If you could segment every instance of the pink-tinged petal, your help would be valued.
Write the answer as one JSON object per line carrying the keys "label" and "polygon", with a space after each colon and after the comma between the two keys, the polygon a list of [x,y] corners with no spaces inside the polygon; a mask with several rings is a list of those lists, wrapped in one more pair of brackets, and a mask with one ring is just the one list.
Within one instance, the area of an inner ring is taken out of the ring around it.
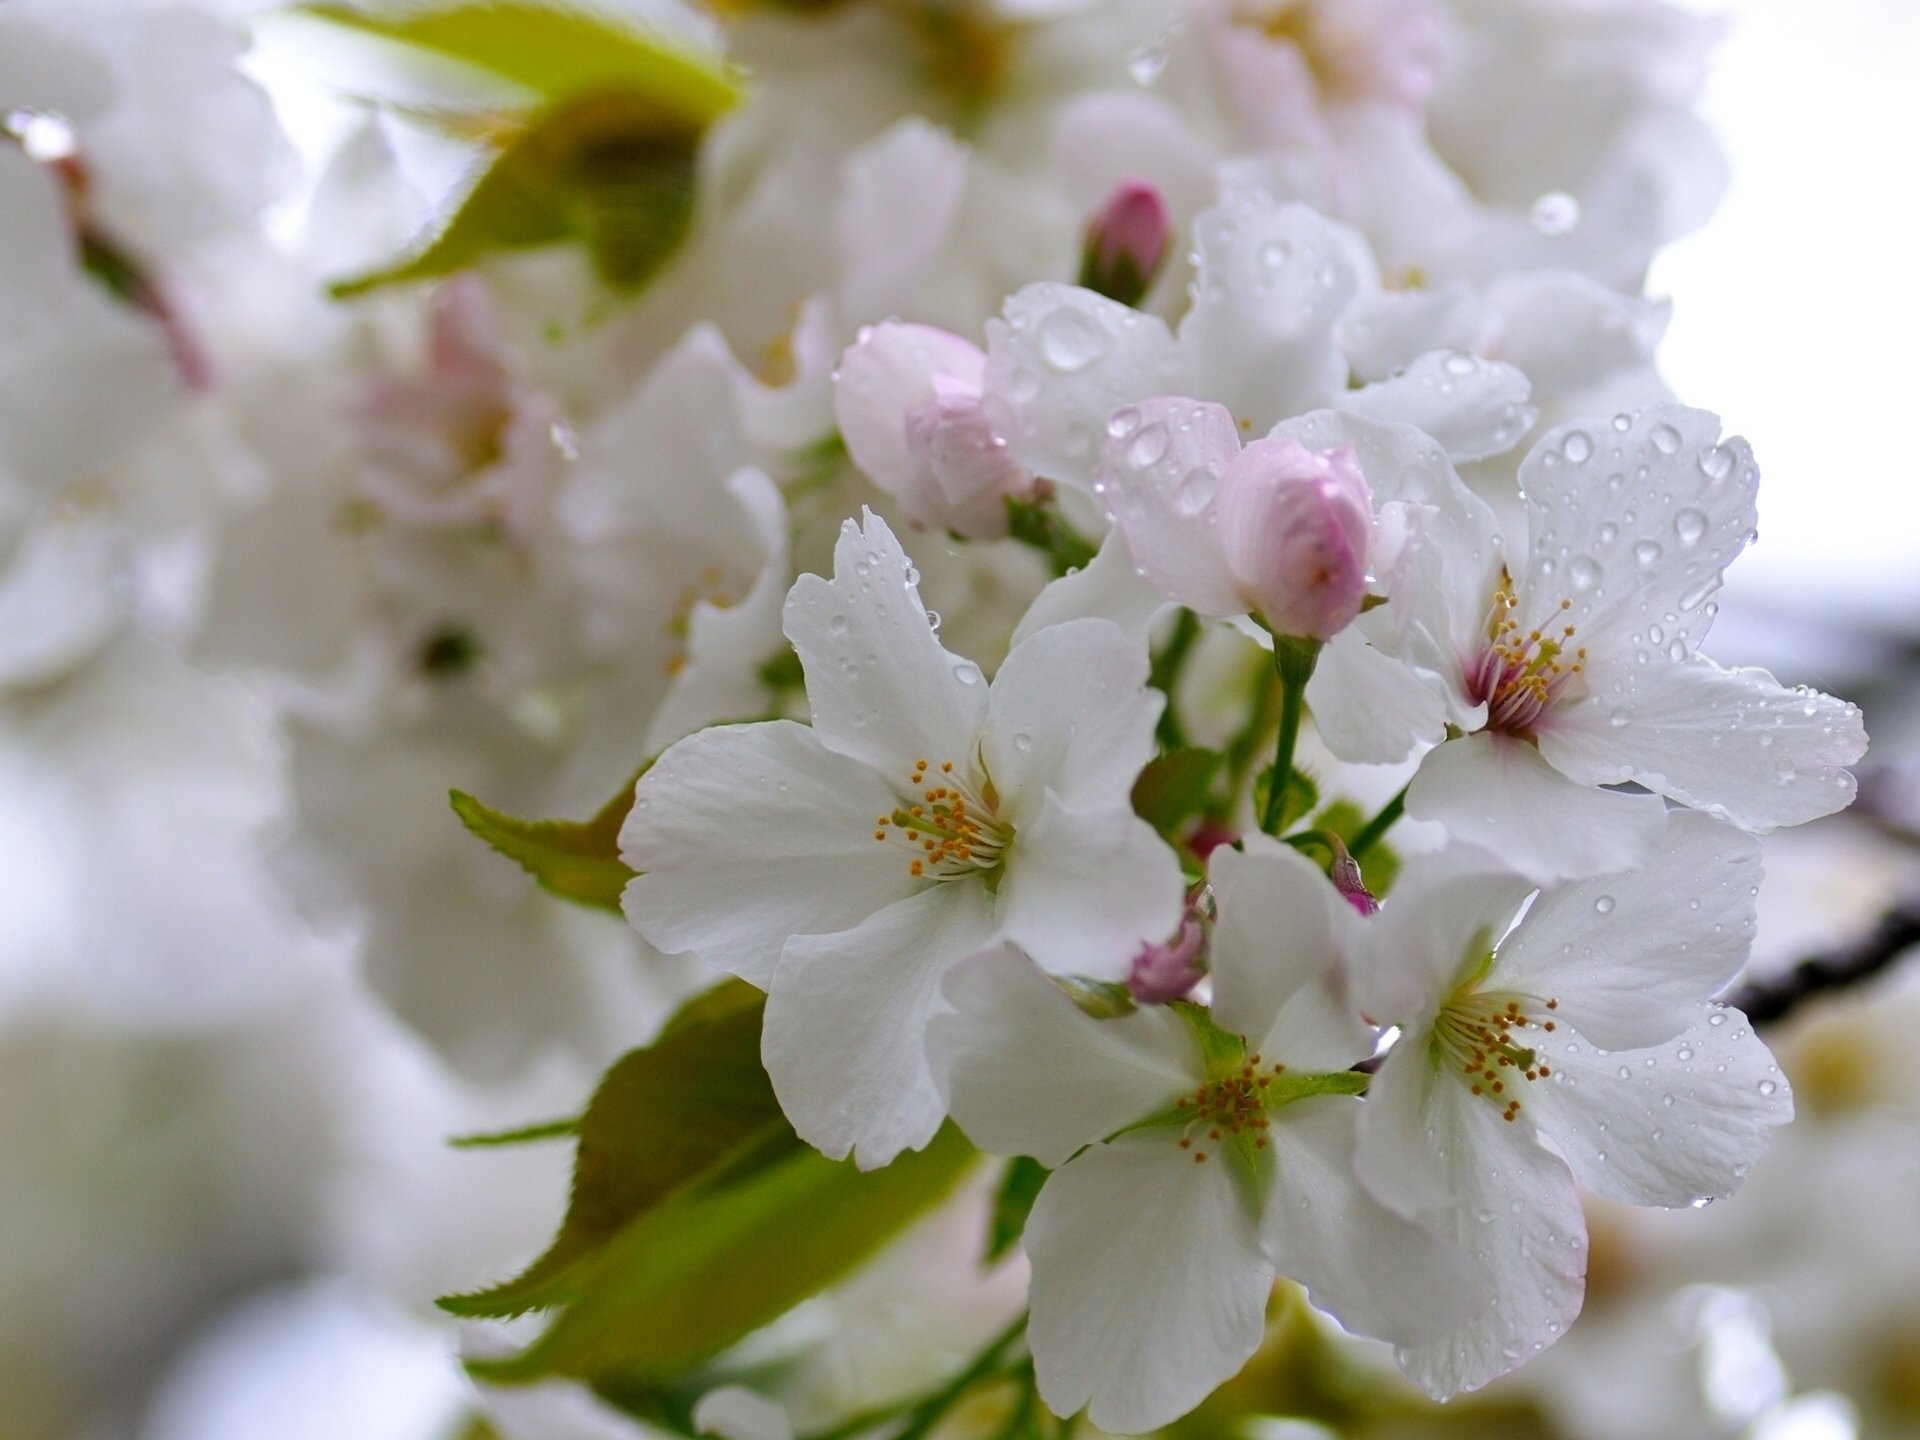
{"label": "pink-tinged petal", "polygon": [[1376,1201],[1355,1179],[1354,1164],[1358,1122],[1366,1103],[1353,1097],[1323,1096],[1295,1102],[1278,1111],[1267,1134],[1274,1159],[1275,1175],[1260,1230],[1267,1253],[1277,1270],[1305,1285],[1312,1303],[1334,1315],[1347,1330],[1401,1345],[1435,1342],[1455,1331],[1480,1307],[1482,1284],[1462,1251]]}
{"label": "pink-tinged petal", "polygon": [[1360,921],[1319,868],[1290,847],[1262,835],[1248,835],[1243,852],[1221,849],[1210,860],[1210,874],[1219,910],[1212,945],[1213,1014],[1217,1024],[1246,1038],[1252,1050],[1299,1073],[1342,1071],[1372,1053],[1373,1037],[1345,996],[1346,957],[1360,946]]}
{"label": "pink-tinged petal", "polygon": [[1537,440],[1519,470],[1533,542],[1524,570],[1516,566],[1521,605],[1514,616],[1522,632],[1536,628],[1555,636],[1569,623],[1577,629],[1573,645],[1586,648],[1585,679],[1590,693],[1605,694],[1612,682],[1653,660],[1685,660],[1704,639],[1723,572],[1755,533],[1758,472],[1746,443],[1736,437],[1720,443],[1718,417],[1676,405],[1662,405],[1607,423],[1564,425]]}
{"label": "pink-tinged petal", "polygon": [[1500,1111],[1436,1068],[1427,1055],[1424,1034],[1409,1034],[1390,1052],[1363,1105],[1355,1165],[1361,1181],[1377,1198],[1464,1252],[1482,1283],[1481,1302],[1468,1319],[1438,1338],[1397,1346],[1396,1358],[1405,1373],[1436,1399],[1476,1388],[1516,1368],[1558,1338],[1577,1316],[1583,1299],[1587,1249],[1586,1224],[1568,1166],[1540,1145],[1528,1124],[1502,1121]]}
{"label": "pink-tinged petal", "polygon": [[1845,767],[1859,760],[1868,745],[1859,708],[1807,687],[1785,688],[1761,669],[1724,670],[1702,657],[1684,663],[1649,667],[1620,699],[1595,697],[1556,712],[1540,734],[1540,752],[1560,771],[1589,784],[1633,781],[1757,833],[1804,822],[1844,809],[1855,798],[1855,780]]}
{"label": "pink-tinged petal", "polygon": [[1409,425],[1431,435],[1455,462],[1479,460],[1511,450],[1537,422],[1539,410],[1527,403],[1532,389],[1527,376],[1515,367],[1456,350],[1424,354],[1395,376],[1350,392],[1339,400],[1342,408],[1376,421]]}
{"label": "pink-tinged petal", "polygon": [[788,936],[843,931],[916,889],[898,849],[874,841],[874,819],[895,804],[893,793],[868,769],[826,749],[806,726],[781,721],[702,730],[666,750],[642,779],[620,837],[621,858],[641,874],[626,887],[622,905],[633,926],[654,946],[667,954],[693,953],[764,988]]}
{"label": "pink-tinged petal", "polygon": [[1132,1134],[1089,1150],[1050,1177],[1028,1221],[1022,1242],[1032,1263],[1029,1334],[1041,1396],[1055,1414],[1072,1415],[1085,1408],[1091,1422],[1105,1432],[1131,1434],[1156,1429],[1187,1412],[1241,1368],[1259,1345],[1273,1272],[1261,1251],[1253,1222],[1227,1164],[1197,1163],[1163,1130]]}
{"label": "pink-tinged petal", "polygon": [[1228,469],[1241,452],[1239,434],[1228,411],[1216,404],[1175,398],[1155,398],[1114,411],[1102,452],[1097,488],[1110,509],[1137,567],[1163,594],[1207,617],[1228,618],[1246,613],[1250,604],[1235,582],[1224,555],[1215,496]]}
{"label": "pink-tinged petal", "polygon": [[1156,586],[1140,575],[1123,535],[1111,529],[1089,565],[1050,582],[1041,592],[1013,632],[1012,645],[1017,646],[1044,628],[1080,618],[1100,618],[1116,624],[1128,638],[1144,643],[1152,624],[1172,603]]}
{"label": "pink-tinged petal", "polygon": [[944,991],[952,1012],[936,1016],[929,1027],[929,1054],[955,1120],[976,1144],[995,1154],[1027,1154],[1054,1168],[1077,1151],[1165,1108],[1203,1083],[1207,1075],[1191,1027],[1172,1010],[1149,1006],[1109,1020],[1086,1014],[1029,960],[1004,946],[964,961],[948,975]]}
{"label": "pink-tinged petal", "polygon": [[834,576],[801,575],[787,598],[783,625],[804,666],[814,728],[825,746],[873,768],[895,784],[906,785],[917,762],[966,764],[972,755],[988,688],[977,665],[954,656],[940,644],[919,594],[914,569],[891,530],[869,511],[862,522],[845,521],[836,545]]}
{"label": "pink-tinged petal", "polygon": [[1536,897],[1525,918],[1501,946],[1486,987],[1558,1002],[1558,1010],[1591,1041],[1615,1049],[1643,1047],[1667,1040],[1692,1021],[1700,1004],[1730,983],[1748,957],[1756,926],[1755,896],[1762,877],[1760,845],[1752,837],[1695,812],[1675,812],[1655,852],[1637,870],[1550,888]]}
{"label": "pink-tinged petal", "polygon": [[1263,434],[1280,419],[1330,402],[1345,390],[1346,364],[1333,340],[1333,327],[1358,292],[1365,245],[1358,236],[1300,204],[1279,205],[1253,190],[1236,190],[1201,215],[1194,224],[1199,267],[1195,302],[1179,328],[1191,392],[1225,404],[1234,422],[1245,422],[1253,434]]}
{"label": "pink-tinged petal", "polygon": [[1508,857],[1530,878],[1542,883],[1616,872],[1645,863],[1664,831],[1667,809],[1659,797],[1600,790],[1568,778],[1522,740],[1488,732],[1445,742],[1426,755],[1407,793],[1407,814],[1442,823],[1456,839]]}
{"label": "pink-tinged petal", "polygon": [[1254,441],[1233,458],[1221,479],[1212,514],[1219,529],[1219,544],[1233,578],[1264,624],[1276,634],[1326,640],[1355,619],[1367,592],[1374,516],[1372,497],[1353,448],[1346,446],[1316,453],[1288,436]]}
{"label": "pink-tinged petal", "polygon": [[890,321],[868,328],[842,358],[834,391],[834,413],[851,459],[881,488],[897,496],[907,491],[918,463],[907,441],[907,414],[934,397],[934,376],[941,375],[978,388],[985,368],[985,354],[963,338],[936,327]]}
{"label": "pink-tinged petal", "polygon": [[1168,938],[1180,924],[1185,890],[1176,855],[1149,825],[1123,806],[1076,811],[1049,792],[1039,812],[1017,832],[998,895],[1003,932],[1050,972],[1124,980],[1141,944]]}
{"label": "pink-tinged petal", "polygon": [[1770,1053],[1739,1009],[1696,1005],[1687,1029],[1652,1049],[1600,1049],[1577,1028],[1566,1028],[1541,1053],[1552,1065],[1552,1076],[1526,1087],[1523,1103],[1566,1159],[1583,1186],[1597,1194],[1627,1203],[1678,1208],[1734,1193],[1771,1141],[1773,1130],[1793,1118],[1792,1092]]}
{"label": "pink-tinged petal", "polygon": [[1090,491],[1110,418],[1121,407],[1181,389],[1178,351],[1164,321],[1080,288],[1054,283],[1029,284],[1006,301],[1002,318],[989,321],[985,385],[989,418],[1018,461],[1039,477]]}
{"label": "pink-tinged petal", "polygon": [[1367,617],[1361,623],[1334,637],[1322,651],[1306,690],[1307,702],[1322,742],[1341,759],[1360,764],[1387,764],[1405,760],[1418,744],[1440,741],[1449,715],[1439,688],[1424,682],[1416,672],[1396,658],[1372,647],[1363,636]]}
{"label": "pink-tinged petal", "polygon": [[835,1160],[853,1152],[860,1169],[875,1169],[932,1138],[946,1110],[927,1057],[927,1024],[941,1007],[941,984],[950,967],[993,942],[992,900],[977,882],[937,884],[873,914],[856,927],[837,934],[796,936],[784,948],[768,994],[761,1053],[782,1109],[802,1138]]}
{"label": "pink-tinged petal", "polygon": [[1150,661],[1145,647],[1105,620],[1083,618],[1041,630],[1012,649],[991,684],[980,744],[981,757],[1000,799],[1000,810],[1018,826],[1027,815],[1038,815],[1050,789],[1062,804],[1073,808],[1124,807],[1139,773],[1155,753],[1154,730],[1164,704],[1161,694],[1146,687]]}

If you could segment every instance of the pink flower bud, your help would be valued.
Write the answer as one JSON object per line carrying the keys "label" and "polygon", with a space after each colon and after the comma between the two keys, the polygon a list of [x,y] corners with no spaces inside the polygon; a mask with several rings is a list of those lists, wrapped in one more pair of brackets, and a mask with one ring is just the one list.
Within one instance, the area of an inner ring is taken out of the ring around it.
{"label": "pink flower bud", "polygon": [[1148,293],[1168,251],[1171,229],[1169,209],[1160,189],[1146,181],[1131,179],[1121,182],[1089,225],[1083,254],[1080,284],[1125,305],[1136,305]]}
{"label": "pink flower bud", "polygon": [[1169,944],[1148,944],[1135,956],[1128,980],[1129,992],[1140,1003],[1163,1004],[1184,998],[1205,974],[1200,959],[1205,937],[1204,926],[1189,912],[1175,938]]}
{"label": "pink flower bud", "polygon": [[1337,848],[1330,874],[1336,889],[1352,908],[1362,916],[1371,916],[1379,911],[1379,902],[1366,887],[1361,867],[1343,847]]}
{"label": "pink flower bud", "polygon": [[983,402],[984,355],[977,347],[945,331],[922,325],[888,322],[871,328],[846,352],[836,379],[835,408],[842,436],[855,463],[882,489],[896,497],[909,522],[917,527],[947,529],[975,538],[999,538],[1007,531],[1006,498],[1027,495],[1035,479],[1012,455],[989,421]]}
{"label": "pink flower bud", "polygon": [[1367,592],[1368,559],[1373,520],[1371,493],[1351,445],[1316,454],[1289,436],[1256,441],[1237,455],[1222,477],[1215,502],[1220,544],[1227,566],[1252,611],[1276,634],[1326,641],[1355,619]]}

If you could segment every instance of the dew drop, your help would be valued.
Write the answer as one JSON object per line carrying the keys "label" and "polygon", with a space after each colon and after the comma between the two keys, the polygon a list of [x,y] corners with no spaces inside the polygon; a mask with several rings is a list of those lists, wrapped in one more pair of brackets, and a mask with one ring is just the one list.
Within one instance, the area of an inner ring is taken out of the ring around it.
{"label": "dew drop", "polygon": [[1112,438],[1124,441],[1139,428],[1142,418],[1140,411],[1132,406],[1123,406],[1113,412],[1108,421],[1107,428],[1108,433]]}
{"label": "dew drop", "polygon": [[1561,451],[1567,461],[1572,464],[1583,464],[1592,457],[1594,447],[1592,439],[1584,430],[1574,430],[1568,434],[1562,442]]}
{"label": "dew drop", "polygon": [[1176,505],[1182,514],[1192,516],[1205,509],[1213,497],[1216,482],[1213,474],[1205,468],[1196,468],[1188,473],[1180,483],[1175,496]]}
{"label": "dew drop", "polygon": [[1259,259],[1262,266],[1271,271],[1276,271],[1283,267],[1292,257],[1293,252],[1290,244],[1283,240],[1276,239],[1264,244],[1259,253]]}
{"label": "dew drop", "polygon": [[1046,315],[1039,329],[1039,343],[1042,356],[1057,372],[1072,373],[1084,369],[1102,356],[1108,348],[1108,337],[1098,322],[1076,309],[1063,306]]}
{"label": "dew drop", "polygon": [[1604,894],[1595,899],[1594,906],[1596,912],[1603,915],[1610,914],[1616,907],[1616,901],[1613,896]]}
{"label": "dew drop", "polygon": [[1540,195],[1531,208],[1530,221],[1534,229],[1543,236],[1556,237],[1570,233],[1578,224],[1580,216],[1579,202],[1573,196],[1563,191],[1551,191]]}
{"label": "dew drop", "polygon": [[1662,423],[1654,428],[1650,437],[1654,445],[1661,453],[1669,455],[1677,453],[1682,443],[1682,438],[1678,430],[1670,424]]}
{"label": "dew drop", "polygon": [[1590,590],[1598,585],[1603,577],[1603,570],[1599,562],[1591,557],[1582,556],[1573,560],[1569,567],[1569,576],[1575,589],[1582,591]]}
{"label": "dew drop", "polygon": [[1170,443],[1170,436],[1165,426],[1155,423],[1149,423],[1139,429],[1127,446],[1127,458],[1133,464],[1140,467],[1151,466],[1166,455]]}
{"label": "dew drop", "polygon": [[1708,517],[1701,511],[1694,508],[1688,508],[1680,511],[1674,518],[1673,527],[1676,536],[1682,545],[1690,547],[1698,543],[1708,529]]}
{"label": "dew drop", "polygon": [[1636,561],[1643,566],[1650,566],[1658,560],[1662,553],[1662,547],[1655,541],[1648,539],[1642,539],[1634,543],[1633,550]]}
{"label": "dew drop", "polygon": [[1013,744],[1015,749],[1023,753],[1030,752],[1032,748],[1032,737],[1024,732],[1013,735]]}
{"label": "dew drop", "polygon": [[829,618],[827,626],[828,634],[835,636],[845,635],[849,627],[849,618],[844,614],[836,613]]}
{"label": "dew drop", "polygon": [[1777,1083],[1769,1079],[1763,1079],[1758,1083],[1757,1090],[1764,1097],[1770,1097],[1776,1093],[1778,1088]]}
{"label": "dew drop", "polygon": [[969,661],[957,661],[952,668],[952,674],[959,683],[969,686],[979,683],[983,676],[978,666]]}

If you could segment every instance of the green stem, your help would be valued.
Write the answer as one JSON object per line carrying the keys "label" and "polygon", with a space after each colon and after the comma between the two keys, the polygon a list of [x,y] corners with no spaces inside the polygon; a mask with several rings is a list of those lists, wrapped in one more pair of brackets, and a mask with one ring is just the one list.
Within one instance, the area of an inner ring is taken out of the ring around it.
{"label": "green stem", "polygon": [[1174,629],[1162,651],[1154,660],[1148,683],[1167,696],[1157,729],[1158,740],[1164,749],[1170,751],[1183,748],[1187,742],[1177,711],[1175,692],[1186,661],[1200,634],[1200,622],[1192,611],[1182,608],[1178,613]]}
{"label": "green stem", "polygon": [[1271,668],[1262,664],[1258,672],[1248,721],[1227,746],[1227,764],[1226,807],[1217,812],[1215,819],[1230,819],[1231,808],[1245,789],[1258,752],[1265,743],[1269,728],[1274,723],[1279,685]]}
{"label": "green stem", "polygon": [[1056,577],[1087,566],[1096,555],[1098,549],[1065,524],[1049,498],[1022,500],[1008,497],[1009,537],[1045,554]]}
{"label": "green stem", "polygon": [[1404,811],[1407,789],[1404,785],[1356,835],[1348,845],[1349,852],[1356,860],[1382,839],[1385,834],[1401,817]]}
{"label": "green stem", "polygon": [[1010,1326],[991,1341],[967,1369],[913,1410],[908,1424],[894,1436],[892,1440],[923,1440],[960,1397],[977,1383],[991,1375],[1001,1362],[1005,1352],[1024,1335],[1028,1318],[1024,1309]]}
{"label": "green stem", "polygon": [[1294,752],[1304,708],[1304,691],[1321,647],[1318,641],[1285,636],[1275,636],[1274,660],[1281,687],[1281,714],[1275,749],[1275,757],[1262,826],[1269,835],[1276,835],[1280,829]]}

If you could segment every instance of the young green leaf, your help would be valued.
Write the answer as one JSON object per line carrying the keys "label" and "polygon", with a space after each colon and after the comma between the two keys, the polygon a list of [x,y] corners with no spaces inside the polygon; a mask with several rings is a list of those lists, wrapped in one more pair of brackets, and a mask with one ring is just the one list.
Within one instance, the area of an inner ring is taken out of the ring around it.
{"label": "young green leaf", "polygon": [[569,99],[591,90],[627,87],[644,93],[664,111],[704,126],[739,102],[744,92],[739,72],[726,61],[655,29],[622,22],[604,10],[503,0],[370,10],[324,0],[292,7],[292,12],[431,56],[475,66],[549,100]]}
{"label": "young green leaf", "polygon": [[584,905],[619,910],[621,892],[635,874],[619,857],[618,834],[632,806],[634,786],[647,767],[643,767],[590,821],[527,821],[491,809],[464,792],[451,791],[451,806],[467,829],[499,853],[521,865],[546,891]]}
{"label": "young green leaf", "polygon": [[1030,1212],[1051,1172],[1036,1160],[1024,1156],[1014,1158],[1008,1165],[996,1195],[990,1222],[988,1243],[982,1262],[990,1266],[1007,1254],[1020,1239]]}
{"label": "young green leaf", "polygon": [[1131,792],[1134,811],[1164,834],[1169,834],[1202,811],[1211,798],[1212,784],[1224,758],[1218,751],[1193,748],[1176,750],[1155,759],[1143,769]]}
{"label": "young green leaf", "polygon": [[390,284],[436,278],[460,271],[499,251],[537,248],[568,242],[583,242],[600,278],[616,289],[634,290],[648,282],[671,259],[691,225],[695,201],[695,173],[703,123],[666,111],[649,94],[632,89],[595,91],[564,100],[533,116],[482,172],[450,219],[414,255],[390,267],[336,283],[329,288],[340,299]]}
{"label": "young green leaf", "polygon": [[705,1361],[837,1280],[951,1193],[978,1154],[949,1123],[924,1150],[906,1153],[886,1168],[866,1173],[801,1146],[744,1174],[677,1191],[638,1217],[582,1272],[575,1296],[544,1334],[518,1356],[468,1364],[476,1378],[492,1383],[526,1383],[557,1375],[613,1384],[644,1384],[672,1378]]}
{"label": "young green leaf", "polygon": [[760,1157],[801,1148],[785,1122],[758,1057],[763,995],[741,982],[729,981],[689,1003],[651,1046],[630,1053],[608,1071],[581,1120],[572,1196],[560,1232],[548,1250],[517,1278],[476,1294],[444,1298],[441,1306],[462,1316],[507,1315],[559,1302],[574,1292],[574,1266],[595,1256],[636,1219],[674,1193]]}

